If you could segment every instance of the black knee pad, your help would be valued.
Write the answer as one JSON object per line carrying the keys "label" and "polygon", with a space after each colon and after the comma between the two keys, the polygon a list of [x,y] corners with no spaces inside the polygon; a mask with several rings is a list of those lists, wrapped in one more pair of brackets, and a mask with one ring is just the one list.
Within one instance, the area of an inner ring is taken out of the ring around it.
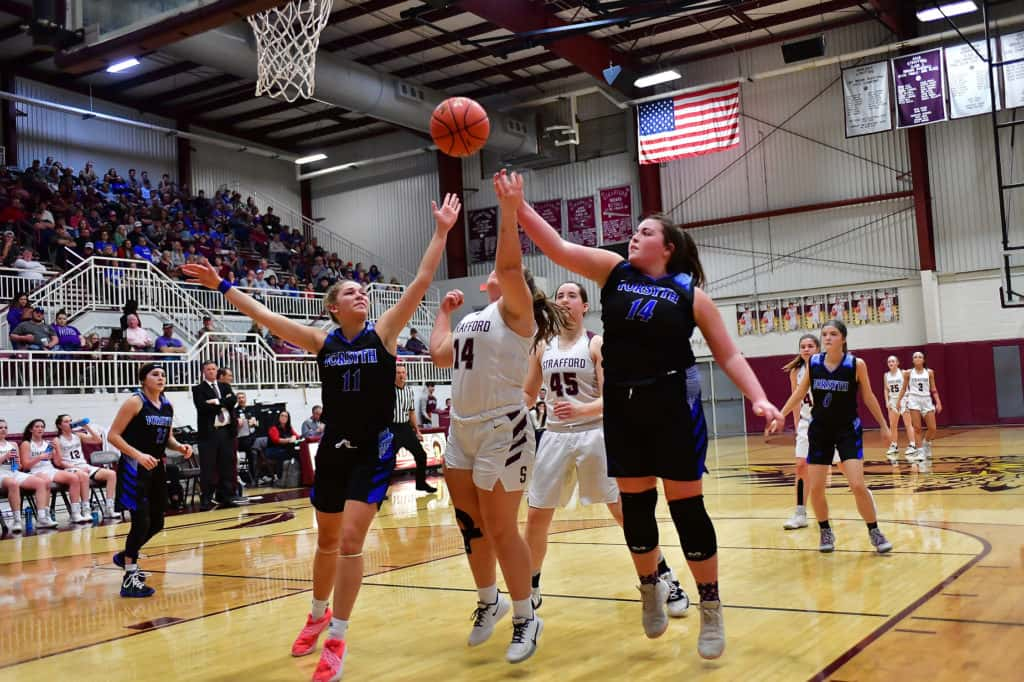
{"label": "black knee pad", "polygon": [[471,515],[455,507],[455,515],[462,535],[464,540],[464,546],[466,554],[472,554],[471,544],[472,540],[483,537],[483,530],[477,527]]}
{"label": "black knee pad", "polygon": [[705,508],[702,494],[669,502],[669,508],[681,542],[685,557],[690,561],[701,561],[709,559],[715,556],[717,552],[717,542],[714,526]]}
{"label": "black knee pad", "polygon": [[628,548],[632,553],[641,554],[650,552],[657,548],[659,541],[658,525],[655,516],[655,509],[657,502],[657,492],[655,488],[639,493],[620,493],[623,518],[623,531]]}

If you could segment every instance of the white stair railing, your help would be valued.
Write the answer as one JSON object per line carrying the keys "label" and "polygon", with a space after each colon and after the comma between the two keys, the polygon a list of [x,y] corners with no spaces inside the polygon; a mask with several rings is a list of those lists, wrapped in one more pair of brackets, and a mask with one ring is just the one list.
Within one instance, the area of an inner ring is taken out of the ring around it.
{"label": "white stair railing", "polygon": [[[137,302],[139,312],[155,314],[175,324],[176,328],[191,340],[198,337],[204,317],[214,317],[213,313],[148,261],[92,257],[83,261],[37,290],[32,295],[32,304],[42,306],[53,312],[60,309],[66,310],[70,318],[91,310],[121,309],[129,299]],[[214,318],[214,327],[223,330],[223,324]]]}
{"label": "white stair railing", "polygon": [[[138,387],[137,370],[141,363],[159,360],[166,369],[168,390],[185,389],[200,382],[202,364],[210,360],[233,371],[236,386],[255,389],[300,387],[319,388],[319,376],[315,356],[307,354],[295,355],[277,355],[256,335],[226,332],[204,335],[186,354],[155,354],[131,352],[79,351],[16,351],[7,355],[0,364],[0,390],[16,391],[31,398],[41,392],[121,391]],[[405,356],[402,360],[408,370],[409,382],[417,384],[432,382],[441,384],[451,382],[451,370],[436,367],[429,358]]]}

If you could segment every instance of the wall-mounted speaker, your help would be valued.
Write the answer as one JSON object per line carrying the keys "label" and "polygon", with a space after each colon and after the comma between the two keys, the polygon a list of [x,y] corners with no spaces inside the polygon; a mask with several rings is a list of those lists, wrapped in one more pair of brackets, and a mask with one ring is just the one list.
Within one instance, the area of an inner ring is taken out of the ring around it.
{"label": "wall-mounted speaker", "polygon": [[781,46],[784,62],[788,64],[824,56],[825,52],[825,42],[823,34],[809,39],[784,44]]}

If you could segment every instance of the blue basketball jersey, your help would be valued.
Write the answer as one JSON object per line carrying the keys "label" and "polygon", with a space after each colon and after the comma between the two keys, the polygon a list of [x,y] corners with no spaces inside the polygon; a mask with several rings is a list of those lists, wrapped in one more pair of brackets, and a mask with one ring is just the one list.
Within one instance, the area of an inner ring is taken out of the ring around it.
{"label": "blue basketball jersey", "polygon": [[825,353],[820,353],[810,357],[810,388],[813,398],[811,417],[813,423],[841,426],[852,424],[857,420],[857,400],[858,386],[856,374],[856,359],[851,353],[846,353],[842,361],[832,372],[825,367]]}

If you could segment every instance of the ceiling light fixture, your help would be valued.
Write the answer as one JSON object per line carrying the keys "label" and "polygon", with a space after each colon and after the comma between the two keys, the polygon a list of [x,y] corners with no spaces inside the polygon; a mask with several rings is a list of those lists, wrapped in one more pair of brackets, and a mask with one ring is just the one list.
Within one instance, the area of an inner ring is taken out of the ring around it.
{"label": "ceiling light fixture", "polygon": [[638,78],[634,82],[634,86],[638,88],[645,88],[672,81],[681,78],[681,74],[674,70],[668,70]]}
{"label": "ceiling light fixture", "polygon": [[135,57],[131,57],[115,63],[107,67],[106,71],[109,73],[119,73],[138,66],[141,62]]}
{"label": "ceiling light fixture", "polygon": [[937,6],[919,10],[915,13],[920,22],[928,22],[935,21],[950,17],[971,13],[977,11],[978,7],[973,0],[960,1],[943,4]]}
{"label": "ceiling light fixture", "polygon": [[300,165],[314,162],[323,160],[327,158],[327,155],[323,153],[317,153],[306,156],[297,158],[294,162],[295,164]]}

